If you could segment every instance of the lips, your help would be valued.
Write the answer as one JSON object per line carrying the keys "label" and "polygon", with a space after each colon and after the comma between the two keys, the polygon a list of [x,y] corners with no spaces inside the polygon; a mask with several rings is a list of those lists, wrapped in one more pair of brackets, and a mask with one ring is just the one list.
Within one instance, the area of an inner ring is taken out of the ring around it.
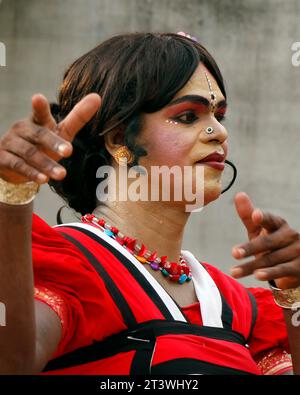
{"label": "lips", "polygon": [[197,163],[214,162],[224,162],[225,158],[225,156],[224,154],[220,154],[216,152],[213,153],[207,156],[199,161],[197,161]]}
{"label": "lips", "polygon": [[202,164],[202,163],[219,170],[223,170],[225,166],[224,159],[225,161],[225,154],[221,154],[217,152],[215,152],[207,156],[199,161],[195,162]]}

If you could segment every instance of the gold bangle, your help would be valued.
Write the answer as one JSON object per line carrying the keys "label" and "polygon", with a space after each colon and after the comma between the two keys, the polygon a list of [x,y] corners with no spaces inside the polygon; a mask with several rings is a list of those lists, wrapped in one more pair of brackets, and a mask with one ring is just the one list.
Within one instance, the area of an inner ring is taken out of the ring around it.
{"label": "gold bangle", "polygon": [[295,310],[299,308],[300,308],[300,287],[298,287],[290,289],[283,289],[277,288],[275,282],[273,281],[269,281],[269,285],[274,297],[275,301],[275,302],[278,306],[286,309]]}
{"label": "gold bangle", "polygon": [[0,202],[11,205],[24,205],[30,203],[34,199],[37,194],[39,190],[40,186],[39,184],[33,181],[17,184],[11,183],[6,181],[0,177]]}

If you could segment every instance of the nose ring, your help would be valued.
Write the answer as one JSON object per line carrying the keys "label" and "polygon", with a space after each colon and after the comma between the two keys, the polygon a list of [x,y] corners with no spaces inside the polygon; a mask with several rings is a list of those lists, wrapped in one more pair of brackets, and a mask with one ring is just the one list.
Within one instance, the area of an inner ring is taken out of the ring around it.
{"label": "nose ring", "polygon": [[214,132],[214,128],[210,126],[206,128],[206,133],[208,134],[212,134]]}

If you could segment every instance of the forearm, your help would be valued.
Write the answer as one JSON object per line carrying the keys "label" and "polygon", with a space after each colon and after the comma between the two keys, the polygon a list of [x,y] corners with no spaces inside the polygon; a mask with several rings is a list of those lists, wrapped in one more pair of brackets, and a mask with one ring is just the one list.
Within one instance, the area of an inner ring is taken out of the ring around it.
{"label": "forearm", "polygon": [[289,342],[290,348],[293,364],[293,368],[294,374],[300,374],[300,310],[296,311],[292,311],[284,308],[284,315],[287,327]]}
{"label": "forearm", "polygon": [[35,354],[35,337],[36,339],[34,304],[34,297],[33,292],[34,288],[32,262],[32,244],[31,240],[32,218],[32,203],[16,206],[0,204],[0,301],[5,307],[5,326],[0,326],[0,374],[14,374],[30,372],[30,368],[34,362]]}

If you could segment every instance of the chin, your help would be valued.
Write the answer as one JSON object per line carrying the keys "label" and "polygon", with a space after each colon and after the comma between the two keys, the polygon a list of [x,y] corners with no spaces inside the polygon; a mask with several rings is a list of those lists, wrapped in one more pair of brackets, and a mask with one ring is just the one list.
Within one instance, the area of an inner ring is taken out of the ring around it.
{"label": "chin", "polygon": [[[195,212],[200,211],[207,205],[220,197],[222,188],[221,186],[221,182],[217,183],[213,183],[205,184],[204,195],[197,195],[197,199],[190,201],[184,199],[180,201],[176,201],[170,200],[172,201],[168,203],[175,207],[180,208],[186,212],[191,212],[195,210]],[[196,196],[194,189],[193,191],[194,196]]]}
{"label": "chin", "polygon": [[204,205],[206,205],[213,201],[217,200],[220,196],[221,195],[222,187],[221,182],[218,183],[213,185],[205,186],[204,203]]}

